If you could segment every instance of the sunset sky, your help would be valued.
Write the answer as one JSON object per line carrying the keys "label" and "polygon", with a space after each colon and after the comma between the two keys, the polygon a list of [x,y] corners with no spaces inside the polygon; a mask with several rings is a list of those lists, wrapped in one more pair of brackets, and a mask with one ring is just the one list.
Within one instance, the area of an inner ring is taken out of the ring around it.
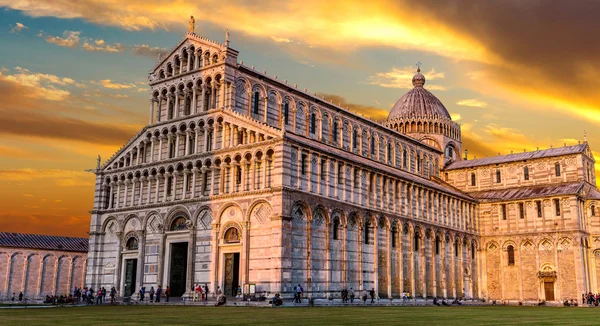
{"label": "sunset sky", "polygon": [[229,28],[231,46],[240,52],[238,61],[324,96],[376,119],[385,119],[394,102],[412,87],[411,82],[418,61],[427,80],[425,87],[439,97],[455,120],[462,125],[463,145],[471,158],[574,144],[584,139],[584,129],[597,161],[600,157],[600,134],[596,131],[600,123],[600,1],[356,1],[235,1],[0,0],[0,227],[0,231],[87,236],[94,189],[94,175],[83,170],[95,167],[97,154],[106,160],[147,122],[149,90],[146,77],[160,52],[174,47],[186,33],[190,14],[196,17],[196,34],[221,42]]}

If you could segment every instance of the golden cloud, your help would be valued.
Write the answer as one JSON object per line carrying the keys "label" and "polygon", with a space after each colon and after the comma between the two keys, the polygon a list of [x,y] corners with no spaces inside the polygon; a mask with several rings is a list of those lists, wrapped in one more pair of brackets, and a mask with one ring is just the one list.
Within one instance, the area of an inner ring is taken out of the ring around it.
{"label": "golden cloud", "polygon": [[[416,74],[416,70],[410,66],[402,68],[393,67],[390,71],[384,72],[380,72],[368,77],[366,84],[376,85],[387,88],[413,89],[412,80],[413,76]],[[429,83],[430,80],[444,79],[444,72],[438,72],[433,68],[423,74],[426,79],[425,88],[433,90],[446,90],[446,88],[442,86]]]}
{"label": "golden cloud", "polygon": [[73,48],[79,45],[80,39],[79,37],[80,33],[79,31],[63,31],[63,37],[55,36],[47,36],[43,38],[49,43],[55,44],[64,47]]}
{"label": "golden cloud", "polygon": [[11,33],[18,33],[25,29],[29,28],[28,27],[21,23],[17,22],[13,27],[11,24]]}
{"label": "golden cloud", "polygon": [[461,100],[456,103],[458,105],[472,107],[476,107],[483,108],[487,107],[488,104],[485,102],[480,100],[474,99],[464,99],[466,100]]}
{"label": "golden cloud", "polygon": [[116,90],[121,89],[128,89],[137,88],[137,86],[133,83],[114,83],[109,79],[104,79],[106,80],[92,81],[93,84],[98,84],[103,87],[108,89],[112,89]]}
{"label": "golden cloud", "polygon": [[38,99],[44,99],[52,101],[62,101],[70,95],[70,91],[57,88],[56,85],[62,86],[74,84],[74,80],[69,78],[61,78],[55,75],[38,73],[33,73],[27,69],[19,67],[15,67],[16,73],[6,75],[0,72],[0,82],[7,82],[19,87],[23,87],[27,88],[27,92],[24,92],[25,96]]}
{"label": "golden cloud", "polygon": [[88,42],[89,41],[85,40],[82,46],[82,50],[83,49],[90,52],[112,52],[116,53],[118,52],[122,52],[125,50],[125,46],[119,43],[112,44],[105,44],[104,40],[97,40],[93,41],[93,44]]}

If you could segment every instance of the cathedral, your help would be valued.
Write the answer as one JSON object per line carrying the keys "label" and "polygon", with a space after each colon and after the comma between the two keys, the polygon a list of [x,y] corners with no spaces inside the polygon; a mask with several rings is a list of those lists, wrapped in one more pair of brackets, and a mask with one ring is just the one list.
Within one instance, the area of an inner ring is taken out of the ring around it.
{"label": "cathedral", "polygon": [[598,292],[600,233],[600,193],[595,185],[594,159],[586,141],[577,145],[475,159],[462,155],[461,126],[454,122],[441,101],[425,88],[426,79],[418,69],[412,80],[414,88],[398,99],[385,122],[373,121],[238,61],[238,51],[229,46],[228,36],[223,44],[196,35],[191,27],[185,37],[153,66],[149,75],[149,122],[97,170],[85,284],[94,288],[115,286],[121,296],[128,296],[141,287],[170,287],[172,296],[189,297],[194,284],[207,285],[213,294],[218,288],[230,296],[241,285],[244,294],[266,293],[292,297],[295,285],[302,284],[306,296],[317,298],[339,297],[341,289],[375,290],[379,298],[399,298],[404,291],[417,298],[437,297],[527,301],[577,299],[586,291]]}

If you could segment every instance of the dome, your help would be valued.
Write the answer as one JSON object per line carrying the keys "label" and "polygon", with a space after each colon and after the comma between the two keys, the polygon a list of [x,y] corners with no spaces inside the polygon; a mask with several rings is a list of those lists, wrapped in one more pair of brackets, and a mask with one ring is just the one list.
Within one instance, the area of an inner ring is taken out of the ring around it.
{"label": "dome", "polygon": [[390,120],[406,118],[444,118],[451,119],[450,115],[447,110],[438,98],[430,92],[423,88],[425,81],[425,77],[421,74],[419,69],[412,79],[412,81],[414,88],[401,97],[394,105],[389,114],[387,120]]}

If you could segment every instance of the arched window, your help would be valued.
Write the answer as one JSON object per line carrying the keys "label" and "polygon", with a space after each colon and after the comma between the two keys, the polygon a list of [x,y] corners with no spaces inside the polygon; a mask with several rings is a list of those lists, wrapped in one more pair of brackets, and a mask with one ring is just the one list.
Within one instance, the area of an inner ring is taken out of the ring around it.
{"label": "arched window", "polygon": [[555,163],[555,174],[557,177],[561,176],[561,168],[559,163],[557,163],[559,162]]}
{"label": "arched window", "polygon": [[528,166],[525,166],[524,169],[524,179],[525,181],[529,180],[529,171]]}
{"label": "arched window", "polygon": [[364,235],[364,243],[367,244],[371,244],[372,241],[371,240],[373,228],[371,224],[371,222],[367,222],[366,224],[365,222]]}
{"label": "arched window", "polygon": [[352,142],[353,144],[353,149],[357,149],[357,136],[358,138],[357,130],[353,130]]}
{"label": "arched window", "polygon": [[256,90],[253,94],[252,104],[253,108],[253,114],[259,114],[259,92],[257,91]]}
{"label": "arched window", "polygon": [[310,133],[313,134],[315,133],[316,127],[316,114],[314,113],[311,114],[310,127]]}
{"label": "arched window", "polygon": [[414,251],[418,251],[419,249],[419,236],[416,232],[414,236],[414,242],[413,240],[414,244],[413,242]]}
{"label": "arched window", "polygon": [[475,186],[476,184],[476,177],[475,173],[471,173],[471,186]]}
{"label": "arched window", "polygon": [[287,125],[289,124],[289,104],[287,101],[285,104],[284,102],[283,114],[284,120],[284,124]]}
{"label": "arched window", "polygon": [[437,237],[436,235],[435,246],[435,254],[438,255],[440,254],[441,240],[438,235]]}
{"label": "arched window", "polygon": [[371,138],[371,155],[374,155],[375,153],[375,138],[373,135]]}
{"label": "arched window", "polygon": [[181,216],[179,216],[173,221],[169,230],[171,231],[175,231],[186,230],[187,228],[187,220],[185,217]]}
{"label": "arched window", "polygon": [[471,258],[474,259],[475,259],[475,244],[473,243],[471,243]]}
{"label": "arched window", "polygon": [[454,246],[455,257],[458,257],[459,255],[459,246],[458,241],[459,240],[455,241]]}
{"label": "arched window", "polygon": [[340,222],[338,217],[334,218],[333,229],[333,239],[335,240],[339,240],[339,234]]}
{"label": "arched window", "polygon": [[338,125],[337,121],[335,121],[333,122],[332,139],[333,137],[332,142],[335,144],[337,144],[338,140]]}
{"label": "arched window", "polygon": [[230,227],[225,233],[224,235],[224,239],[226,243],[238,243],[240,242],[240,238],[238,230],[234,227]]}
{"label": "arched window", "polygon": [[590,211],[592,216],[595,216],[595,206],[593,205],[590,206]]}
{"label": "arched window", "polygon": [[507,248],[507,256],[508,264],[509,266],[513,266],[515,263],[514,251],[514,247],[511,245],[510,244]]}
{"label": "arched window", "polygon": [[406,169],[408,167],[407,160],[407,151],[405,148],[403,151],[403,167]]}
{"label": "arched window", "polygon": [[396,226],[393,226],[391,230],[391,244],[392,248],[396,248],[397,239],[398,231]]}
{"label": "arched window", "polygon": [[138,248],[138,242],[137,238],[133,237],[131,237],[127,240],[126,245],[126,249],[129,250],[137,250]]}
{"label": "arched window", "polygon": [[445,149],[445,156],[448,158],[453,158],[453,150],[451,146],[447,146]]}
{"label": "arched window", "polygon": [[496,170],[496,183],[501,183],[501,174],[500,170]]}

